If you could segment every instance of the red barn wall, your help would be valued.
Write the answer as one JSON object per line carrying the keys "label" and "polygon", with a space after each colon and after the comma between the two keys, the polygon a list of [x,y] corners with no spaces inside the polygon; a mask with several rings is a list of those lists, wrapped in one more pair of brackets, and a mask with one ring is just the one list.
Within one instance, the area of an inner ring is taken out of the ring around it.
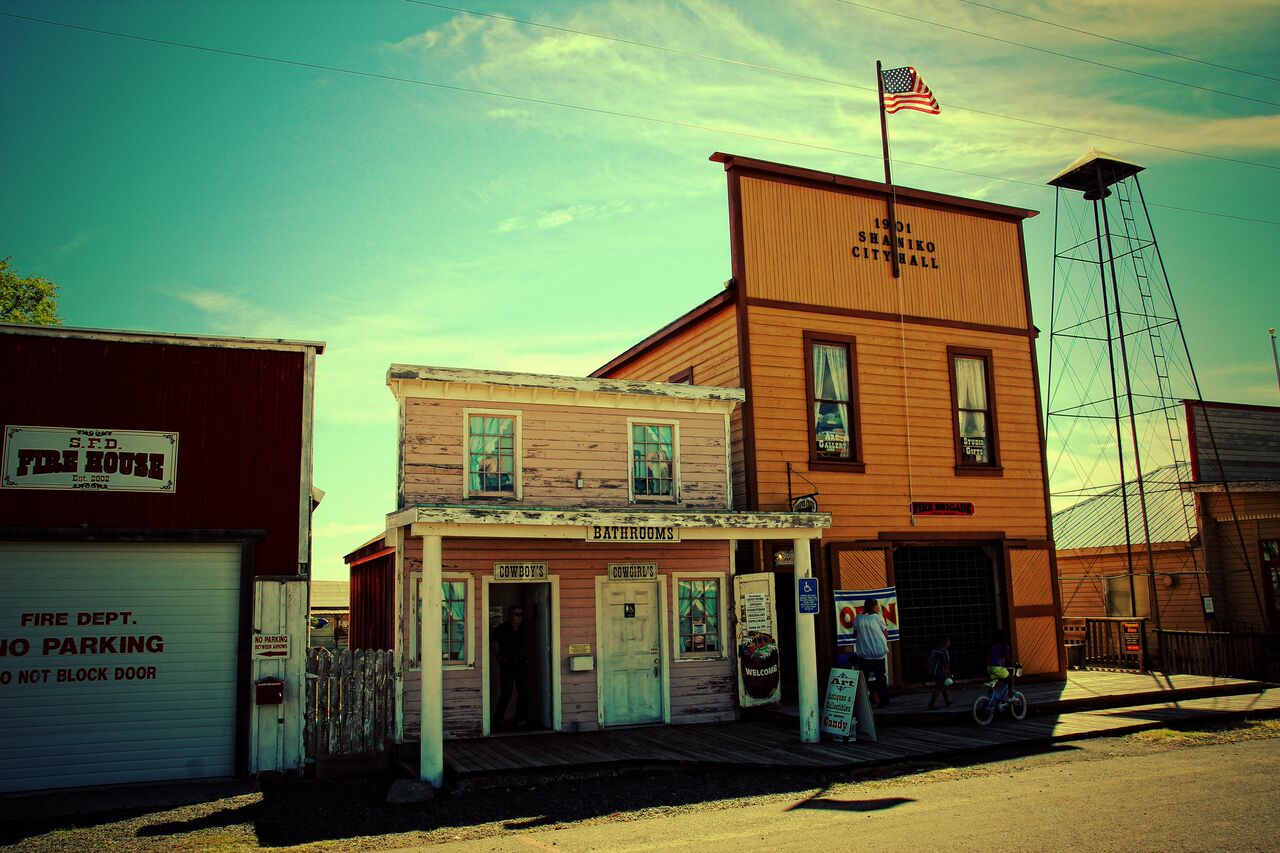
{"label": "red barn wall", "polygon": [[256,545],[255,575],[298,575],[305,352],[13,334],[0,337],[0,424],[54,427],[179,432],[175,494],[0,489],[0,525],[11,528],[163,529],[265,529],[266,537]]}

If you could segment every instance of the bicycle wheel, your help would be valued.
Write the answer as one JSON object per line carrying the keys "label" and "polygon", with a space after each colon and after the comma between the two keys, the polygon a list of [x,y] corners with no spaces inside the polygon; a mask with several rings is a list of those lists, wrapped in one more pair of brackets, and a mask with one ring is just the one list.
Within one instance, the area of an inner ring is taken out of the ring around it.
{"label": "bicycle wheel", "polygon": [[983,695],[977,698],[974,703],[972,709],[972,716],[974,720],[978,725],[983,726],[989,725],[994,718],[995,709],[993,704],[989,701],[991,697]]}
{"label": "bicycle wheel", "polygon": [[1028,711],[1028,703],[1024,694],[1015,690],[1010,700],[1009,706],[1012,717],[1016,720],[1024,720]]}

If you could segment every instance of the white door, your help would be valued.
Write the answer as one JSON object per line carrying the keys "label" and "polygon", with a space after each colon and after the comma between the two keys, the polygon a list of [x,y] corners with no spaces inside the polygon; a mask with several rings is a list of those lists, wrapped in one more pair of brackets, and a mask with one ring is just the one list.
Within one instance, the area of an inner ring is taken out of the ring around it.
{"label": "white door", "polygon": [[239,638],[240,545],[234,544],[42,543],[0,543],[0,715],[6,733],[0,739],[0,792],[233,775],[235,769],[236,669]]}
{"label": "white door", "polygon": [[662,662],[660,636],[661,622],[657,583],[604,582],[601,594],[603,599],[601,632],[602,642],[600,673],[603,722],[606,726],[660,722],[664,719],[662,695]]}

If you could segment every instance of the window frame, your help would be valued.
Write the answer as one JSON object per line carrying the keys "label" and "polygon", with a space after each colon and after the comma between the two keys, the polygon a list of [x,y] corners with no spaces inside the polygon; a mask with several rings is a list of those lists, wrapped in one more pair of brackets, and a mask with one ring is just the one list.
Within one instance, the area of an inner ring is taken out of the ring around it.
{"label": "window frame", "polygon": [[[627,447],[626,474],[628,490],[628,500],[633,503],[676,504],[681,502],[680,420],[635,417],[627,419]],[[668,426],[672,428],[672,492],[670,496],[660,495],[636,495],[634,469],[635,455],[634,426]]]}
{"label": "window frame", "polygon": [[[441,660],[442,668],[446,670],[461,670],[474,668],[475,661],[474,623],[474,578],[472,574],[453,572],[442,572],[440,581],[465,582],[465,598],[464,611],[466,618],[464,625],[464,659],[456,661]],[[421,669],[420,650],[418,646],[420,636],[417,621],[423,573],[420,569],[410,573],[410,584],[408,624],[408,653],[407,670],[420,673]]]}
{"label": "window frame", "polygon": [[[672,658],[674,662],[700,662],[725,660],[729,658],[728,641],[728,614],[731,608],[727,600],[728,574],[723,572],[692,571],[671,573],[672,583],[672,598],[670,611],[672,615]],[[717,616],[718,623],[716,632],[719,640],[719,650],[714,652],[681,652],[681,642],[679,601],[680,582],[695,580],[715,580],[718,586],[719,612]]]}
{"label": "window frame", "polygon": [[[990,349],[961,346],[947,346],[947,352],[951,407],[949,414],[953,431],[954,467],[956,476],[1003,476],[1003,470],[1000,458],[1000,447],[994,377],[994,357]],[[982,464],[965,462],[960,431],[957,371],[957,359],[961,357],[983,361],[987,406],[986,410],[989,462]]]}
{"label": "window frame", "polygon": [[[523,499],[522,420],[522,412],[517,410],[506,410],[483,408],[463,408],[462,429],[462,495],[464,500],[479,498],[494,500],[519,501]],[[512,418],[514,422],[513,429],[513,492],[476,490],[470,489],[470,421],[473,416]]]}
{"label": "window frame", "polygon": [[[806,330],[802,333],[805,383],[805,415],[808,438],[808,466],[810,470],[864,473],[866,468],[863,453],[856,343],[856,337],[831,333]],[[850,446],[850,457],[846,460],[819,457],[817,453],[817,433],[814,421],[815,381],[813,366],[814,345],[823,345],[844,347],[847,353],[849,422],[854,434]]]}
{"label": "window frame", "polygon": [[675,384],[683,384],[694,385],[694,368],[689,366],[670,376],[668,382]]}

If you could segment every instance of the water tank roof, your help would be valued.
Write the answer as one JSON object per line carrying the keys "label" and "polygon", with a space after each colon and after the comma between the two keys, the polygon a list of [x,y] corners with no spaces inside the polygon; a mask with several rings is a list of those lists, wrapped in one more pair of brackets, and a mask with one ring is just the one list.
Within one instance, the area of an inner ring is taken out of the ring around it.
{"label": "water tank roof", "polygon": [[1143,170],[1143,167],[1092,148],[1088,152],[1079,158],[1047,183],[1052,186],[1085,192],[1097,190],[1100,185],[1104,188],[1123,180]]}

